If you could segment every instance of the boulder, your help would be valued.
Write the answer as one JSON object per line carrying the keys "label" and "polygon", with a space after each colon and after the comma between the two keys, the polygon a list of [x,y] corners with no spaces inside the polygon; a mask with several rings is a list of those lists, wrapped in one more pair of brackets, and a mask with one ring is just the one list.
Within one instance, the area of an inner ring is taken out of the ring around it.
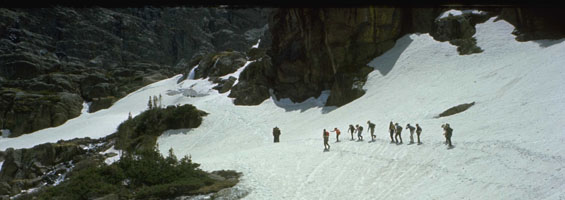
{"label": "boulder", "polygon": [[270,97],[269,89],[266,85],[262,85],[254,83],[251,83],[247,81],[241,81],[232,88],[228,97],[235,98],[233,102],[236,105],[257,105],[261,103],[265,100]]}
{"label": "boulder", "polygon": [[471,12],[465,12],[461,15],[453,16],[453,15],[443,18],[434,20],[434,23],[430,34],[435,39],[439,41],[449,41],[453,45],[457,46],[457,49],[460,55],[467,55],[475,53],[480,53],[483,51],[480,47],[476,46],[476,39],[472,37],[476,32],[475,26],[476,24],[485,22],[493,14],[475,14]]}
{"label": "boulder", "polygon": [[273,85],[273,80],[275,76],[275,72],[272,65],[271,60],[269,56],[265,56],[249,64],[242,72],[239,77],[239,83],[232,87],[231,91],[228,97],[234,98],[234,104],[239,105],[257,105],[261,103],[270,97],[269,86]]}
{"label": "boulder", "polygon": [[237,79],[236,77],[230,76],[229,78],[224,80],[225,79],[219,79],[218,81],[214,81],[218,83],[218,85],[214,86],[213,89],[215,89],[219,91],[219,93],[224,93],[229,91],[232,87]]}
{"label": "boulder", "polygon": [[117,101],[115,97],[111,96],[106,96],[108,97],[93,98],[90,106],[88,111],[89,113],[93,113],[97,111],[102,109],[106,109],[112,106],[115,101]]}

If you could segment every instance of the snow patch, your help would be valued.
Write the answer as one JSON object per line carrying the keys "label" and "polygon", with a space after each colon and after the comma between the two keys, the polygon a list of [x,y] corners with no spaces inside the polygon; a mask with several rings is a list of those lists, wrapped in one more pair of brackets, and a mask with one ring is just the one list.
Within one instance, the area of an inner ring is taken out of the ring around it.
{"label": "snow patch", "polygon": [[199,67],[198,63],[197,65],[193,67],[189,73],[188,79],[194,80],[195,74],[195,70]]}
{"label": "snow patch", "polygon": [[11,131],[8,129],[1,129],[0,131],[2,134],[2,138],[7,138],[11,135]]}
{"label": "snow patch", "polygon": [[89,108],[92,103],[93,102],[85,102],[87,101],[83,102],[81,111],[81,115],[84,114],[88,114]]}
{"label": "snow patch", "polygon": [[464,11],[454,9],[450,9],[450,10],[443,12],[440,16],[435,19],[438,20],[449,17],[450,16],[459,16],[465,14],[473,14],[482,15],[486,14],[486,12],[477,10],[462,10]]}
{"label": "snow patch", "polygon": [[104,160],[104,161],[107,165],[111,165],[113,163],[117,161],[119,161],[122,156],[122,151],[120,150],[115,149],[113,145],[112,147],[105,151],[100,153],[101,154],[103,155],[111,153],[117,154],[115,156],[109,157]]}
{"label": "snow patch", "polygon": [[260,43],[261,39],[258,39],[258,41],[254,46],[253,44],[252,48],[258,48]]}

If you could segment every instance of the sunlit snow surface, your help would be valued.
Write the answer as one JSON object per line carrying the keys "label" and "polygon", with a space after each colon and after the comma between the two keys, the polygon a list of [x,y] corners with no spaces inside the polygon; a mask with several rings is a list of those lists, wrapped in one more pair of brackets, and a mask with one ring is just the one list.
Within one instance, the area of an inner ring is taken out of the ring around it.
{"label": "sunlit snow surface", "polygon": [[[395,47],[368,64],[376,69],[368,75],[364,96],[339,108],[322,106],[329,94],[328,90],[316,99],[312,98],[302,103],[293,103],[286,99],[278,101],[271,98],[256,106],[234,106],[227,93],[219,94],[207,80],[186,80],[177,84],[180,75],[147,86],[125,97],[108,109],[82,115],[60,126],[13,138],[0,138],[0,149],[30,147],[41,143],[87,136],[94,138],[102,137],[114,132],[118,124],[127,118],[129,111],[134,116],[145,110],[149,96],[162,94],[164,105],[191,104],[209,113],[199,128],[168,131],[158,139],[159,148],[165,155],[171,147],[179,158],[187,154],[205,170],[233,169],[244,173],[238,187],[251,190],[246,199],[565,199],[565,133],[565,58],[565,40],[517,42],[511,33],[514,28],[504,20],[494,22],[494,18],[478,26],[475,37],[482,53],[462,56],[458,54],[455,46],[434,40],[427,34],[406,35],[398,40]],[[387,129],[391,120],[402,125],[419,123],[422,127],[422,145],[408,145],[409,131],[403,130],[404,145],[390,144]],[[347,124],[358,124],[365,127],[364,137],[369,138],[367,131],[367,119],[377,124],[377,141],[372,143],[350,141]],[[335,144],[335,134],[331,135],[331,152],[323,152],[322,129],[341,128],[341,142]],[[475,105],[463,113],[439,119],[432,118],[452,106],[475,101]],[[455,148],[448,150],[444,144],[440,124],[451,123]],[[273,143],[272,129],[276,125],[282,130],[281,143]],[[204,96],[188,97],[179,92],[191,88]]]}

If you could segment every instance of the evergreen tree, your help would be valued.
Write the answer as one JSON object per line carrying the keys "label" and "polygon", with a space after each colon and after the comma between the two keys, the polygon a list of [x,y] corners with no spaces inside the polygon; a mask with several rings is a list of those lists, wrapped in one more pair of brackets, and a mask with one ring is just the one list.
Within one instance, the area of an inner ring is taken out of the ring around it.
{"label": "evergreen tree", "polygon": [[153,98],[153,108],[157,108],[158,106],[158,100],[157,96],[154,95]]}
{"label": "evergreen tree", "polygon": [[151,95],[149,98],[148,104],[148,108],[151,109],[153,108],[153,105]]}

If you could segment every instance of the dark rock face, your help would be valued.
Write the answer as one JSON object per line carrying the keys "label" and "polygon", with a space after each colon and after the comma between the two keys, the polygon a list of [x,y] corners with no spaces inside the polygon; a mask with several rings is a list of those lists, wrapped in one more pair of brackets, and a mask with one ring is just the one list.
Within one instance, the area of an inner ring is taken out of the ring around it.
{"label": "dark rock face", "polygon": [[273,84],[273,80],[275,79],[275,74],[270,57],[265,56],[249,64],[241,74],[240,73],[239,82],[232,88],[228,97],[234,98],[234,105],[257,105],[270,97],[269,86]]}
{"label": "dark rock face", "polygon": [[47,127],[51,127],[61,125],[66,121],[79,115],[82,108],[82,98],[76,94],[65,92],[61,92],[53,94],[48,94],[44,95],[21,92],[2,91],[1,95],[2,105],[0,105],[0,111],[3,115],[0,121],[4,127],[11,127],[11,137],[17,136],[23,133]]}
{"label": "dark rock face", "polygon": [[[244,52],[262,36],[266,29],[268,9],[166,8],[70,8],[57,7],[53,8],[21,9],[0,8],[0,103],[0,129],[10,129],[14,136],[57,125],[79,115],[83,101],[92,102],[89,112],[110,107],[115,101],[141,87],[151,83],[185,71],[195,61],[212,52],[230,50]],[[212,77],[233,72],[233,67],[245,62],[245,55],[239,54],[235,57],[219,59],[218,68],[208,72]],[[61,94],[76,95],[71,98],[57,96]],[[24,118],[26,122],[34,119],[29,123],[14,123]],[[71,99],[64,102],[55,99]]]}
{"label": "dark rock face", "polygon": [[524,41],[548,39],[557,39],[565,37],[565,20],[564,22],[565,14],[562,8],[556,7],[553,8],[549,7],[510,7],[510,8],[501,8],[499,19],[503,19],[514,25],[517,28],[513,34],[517,35],[516,40],[520,41]]}
{"label": "dark rock face", "polygon": [[310,97],[318,97],[323,90],[332,90],[331,94],[326,105],[343,105],[355,99],[349,92],[353,86],[352,78],[362,80],[363,69],[370,60],[393,47],[396,39],[400,37],[402,30],[402,10],[395,8],[347,8],[343,9],[325,8],[323,9],[279,9],[270,16],[269,26],[272,37],[271,56],[273,61],[273,65],[277,75],[274,81],[274,92],[277,98],[289,98],[294,101],[301,102]]}

